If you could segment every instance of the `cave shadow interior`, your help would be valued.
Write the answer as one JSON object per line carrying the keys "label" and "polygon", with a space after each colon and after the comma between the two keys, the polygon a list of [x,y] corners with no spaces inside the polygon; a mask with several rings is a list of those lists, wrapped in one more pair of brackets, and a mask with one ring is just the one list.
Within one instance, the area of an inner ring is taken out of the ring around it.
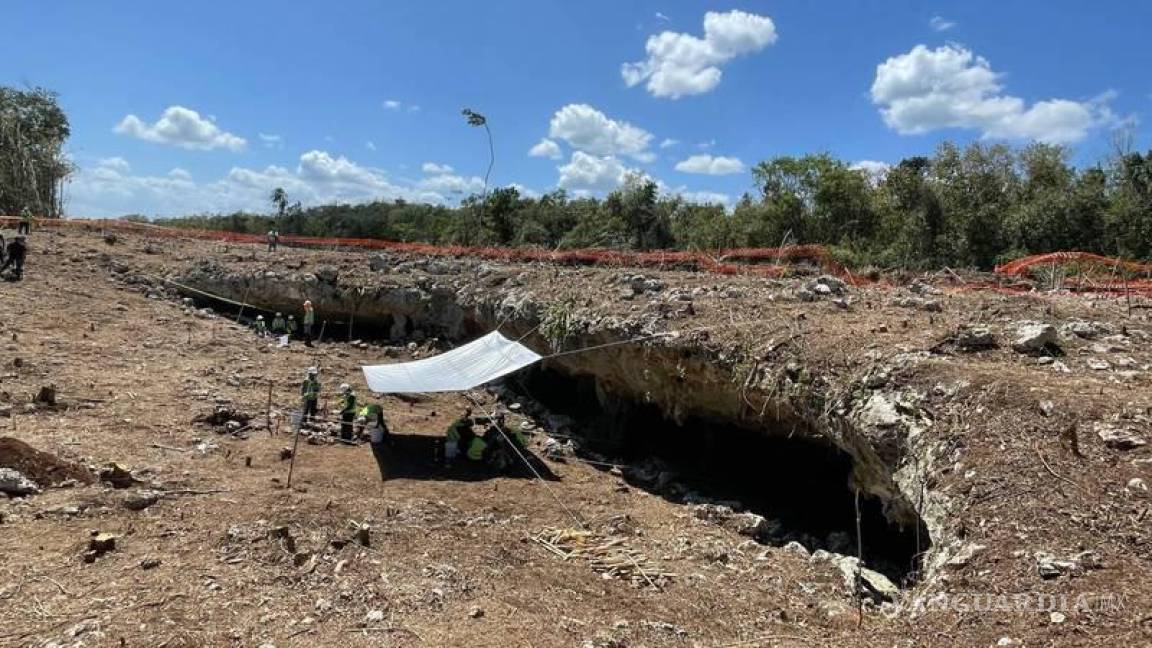
{"label": "cave shadow interior", "polygon": [[[778,547],[795,539],[811,550],[822,548],[853,556],[857,553],[856,494],[850,485],[852,457],[809,429],[758,429],[689,415],[681,424],[670,420],[657,406],[640,402],[617,403],[609,413],[600,402],[595,377],[570,375],[539,365],[521,373],[505,384],[555,413],[565,415],[576,421],[575,432],[586,448],[636,466],[651,458],[660,460],[675,477],[673,486],[636,477],[636,470],[623,472],[630,483],[680,504],[689,491],[711,501],[738,501],[743,509],[779,523],[772,534],[757,540]],[[863,564],[890,577],[897,585],[915,580],[923,553],[931,543],[922,519],[906,528],[886,519],[880,499],[859,493]]]}

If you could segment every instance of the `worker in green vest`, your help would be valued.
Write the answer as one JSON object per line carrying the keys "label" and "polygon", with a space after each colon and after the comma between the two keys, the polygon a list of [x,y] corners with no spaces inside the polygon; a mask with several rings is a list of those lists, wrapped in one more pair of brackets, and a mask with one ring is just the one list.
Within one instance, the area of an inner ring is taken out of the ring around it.
{"label": "worker in green vest", "polygon": [[297,333],[298,329],[298,325],[293,315],[289,315],[286,324],[286,331],[288,335],[293,336]]}
{"label": "worker in green vest", "polygon": [[311,347],[312,343],[315,320],[315,313],[311,300],[306,300],[303,305],[303,333],[306,346]]}
{"label": "worker in green vest", "polygon": [[301,425],[308,424],[318,417],[318,400],[321,388],[318,378],[318,371],[317,367],[310,367],[307,371],[305,379],[301,386],[302,410],[301,421]]}
{"label": "worker in green vest", "polygon": [[464,415],[452,422],[446,430],[443,457],[445,465],[450,465],[460,454],[467,451],[475,435],[472,429],[473,421],[471,407],[464,409]]}
{"label": "worker in green vest", "polygon": [[282,313],[276,312],[271,324],[270,329],[273,335],[278,336],[284,335],[286,333],[287,325]]}
{"label": "worker in green vest", "polygon": [[341,439],[348,441],[353,441],[353,423],[356,412],[356,396],[350,385],[345,383],[340,386],[341,396],[339,413],[341,417]]}
{"label": "worker in green vest", "polygon": [[258,315],[255,320],[253,325],[253,329],[257,336],[262,338],[267,336],[268,332],[267,324],[262,315]]}
{"label": "worker in green vest", "polygon": [[484,460],[486,451],[488,444],[483,435],[474,435],[467,449],[467,456],[469,460],[476,462],[480,462]]}
{"label": "worker in green vest", "polygon": [[30,233],[30,228],[32,221],[32,215],[30,211],[27,207],[24,207],[21,212],[21,218],[18,227],[18,234],[22,234],[26,235]]}

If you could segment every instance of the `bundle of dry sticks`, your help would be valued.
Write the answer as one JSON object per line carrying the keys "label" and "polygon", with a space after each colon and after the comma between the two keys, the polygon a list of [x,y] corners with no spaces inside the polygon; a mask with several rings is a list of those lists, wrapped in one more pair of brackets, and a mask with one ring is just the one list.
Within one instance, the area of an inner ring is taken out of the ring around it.
{"label": "bundle of dry sticks", "polygon": [[658,584],[674,578],[675,574],[662,571],[658,566],[653,566],[642,553],[626,546],[623,538],[606,538],[587,530],[545,528],[532,540],[563,560],[582,558],[597,572],[607,579],[614,578],[630,580],[634,585],[659,587]]}

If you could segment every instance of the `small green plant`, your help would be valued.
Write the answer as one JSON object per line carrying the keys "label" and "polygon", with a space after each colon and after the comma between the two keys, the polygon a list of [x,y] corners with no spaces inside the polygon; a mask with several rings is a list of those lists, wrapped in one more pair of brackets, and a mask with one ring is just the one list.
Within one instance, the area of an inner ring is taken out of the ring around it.
{"label": "small green plant", "polygon": [[539,329],[540,333],[548,344],[553,353],[562,351],[566,340],[574,333],[576,325],[572,313],[572,305],[567,302],[560,302],[549,305],[542,319]]}

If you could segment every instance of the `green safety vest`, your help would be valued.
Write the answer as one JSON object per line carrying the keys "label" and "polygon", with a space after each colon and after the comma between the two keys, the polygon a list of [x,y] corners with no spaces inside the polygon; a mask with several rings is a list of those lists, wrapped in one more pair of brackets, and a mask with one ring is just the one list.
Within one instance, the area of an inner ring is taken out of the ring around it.
{"label": "green safety vest", "polygon": [[281,317],[272,319],[271,327],[274,332],[281,332],[285,330],[286,326],[285,320]]}
{"label": "green safety vest", "polygon": [[369,404],[361,409],[359,415],[369,419],[374,419],[381,412],[382,408],[379,404]]}
{"label": "green safety vest", "polygon": [[267,329],[267,323],[263,320],[256,320],[254,327],[256,332],[261,333],[265,332]]}
{"label": "green safety vest", "polygon": [[301,391],[302,395],[305,400],[317,400],[321,387],[318,380],[306,379],[302,385]]}
{"label": "green safety vest", "polygon": [[30,223],[32,219],[30,212],[24,211],[21,215],[21,221],[25,223]]}
{"label": "green safety vest", "polygon": [[341,402],[341,413],[355,412],[356,404],[356,395],[352,392],[343,395]]}
{"label": "green safety vest", "polygon": [[287,331],[290,333],[295,333],[297,329],[297,322],[293,319],[288,319],[287,322]]}
{"label": "green safety vest", "polygon": [[482,460],[487,444],[485,440],[481,437],[478,436],[473,439],[467,452],[467,455],[470,460],[478,461]]}
{"label": "green safety vest", "polygon": [[314,325],[315,320],[315,310],[305,310],[303,317],[303,321],[306,326]]}

